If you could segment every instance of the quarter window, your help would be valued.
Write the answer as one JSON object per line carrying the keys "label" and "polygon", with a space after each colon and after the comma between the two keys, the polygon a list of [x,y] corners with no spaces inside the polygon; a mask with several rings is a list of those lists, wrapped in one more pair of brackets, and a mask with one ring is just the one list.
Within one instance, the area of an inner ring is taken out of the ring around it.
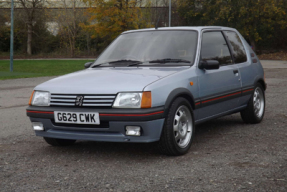
{"label": "quarter window", "polygon": [[233,52],[235,63],[242,63],[247,61],[247,58],[245,50],[242,42],[240,38],[237,34],[236,32],[228,31],[224,31],[225,34],[229,41],[231,45],[231,48]]}
{"label": "quarter window", "polygon": [[219,31],[215,32],[207,32],[203,33],[202,41],[201,58],[203,60],[215,60],[219,61],[220,65],[227,65],[232,64],[232,58],[227,44],[223,36],[223,34]]}

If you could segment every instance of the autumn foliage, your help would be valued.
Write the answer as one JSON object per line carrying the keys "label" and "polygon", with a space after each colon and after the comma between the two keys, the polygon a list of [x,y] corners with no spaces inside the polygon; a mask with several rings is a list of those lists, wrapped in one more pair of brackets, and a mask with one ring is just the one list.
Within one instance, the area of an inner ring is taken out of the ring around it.
{"label": "autumn foliage", "polygon": [[[124,31],[129,30],[153,27],[158,23],[160,27],[168,26],[168,0],[56,0],[28,0],[17,0],[15,4],[14,23],[14,45],[15,55],[44,55],[45,57],[49,54],[53,57],[63,57],[96,56],[115,38]],[[231,27],[237,29],[254,49],[259,53],[273,53],[282,51],[286,54],[287,46],[287,0],[172,0],[172,18],[171,22],[172,26],[206,26],[210,25]],[[0,56],[3,55],[9,59],[10,37],[10,11],[11,1],[0,1]]]}
{"label": "autumn foliage", "polygon": [[139,1],[133,0],[87,0],[87,3],[92,7],[87,10],[86,14],[90,16],[88,21],[90,22],[86,25],[82,24],[85,29],[92,32],[92,38],[99,36],[102,38],[106,38],[107,40],[111,40],[118,36],[122,32],[128,30],[149,27],[143,19],[141,10],[138,5]]}

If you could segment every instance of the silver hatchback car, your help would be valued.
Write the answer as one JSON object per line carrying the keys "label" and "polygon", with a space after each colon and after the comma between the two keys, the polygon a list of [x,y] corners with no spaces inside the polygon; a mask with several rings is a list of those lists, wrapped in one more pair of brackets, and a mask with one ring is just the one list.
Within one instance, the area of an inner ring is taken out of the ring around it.
{"label": "silver hatchback car", "polygon": [[258,58],[248,44],[236,29],[224,27],[173,27],[171,28],[148,29],[128,31],[124,32],[110,44],[106,50],[94,62],[85,64],[86,69],[56,78],[36,86],[31,96],[27,113],[37,136],[44,137],[45,141],[54,146],[60,146],[72,144],[77,140],[90,140],[94,141],[142,143],[156,142],[160,150],[167,155],[181,155],[187,153],[191,145],[194,135],[195,125],[215,118],[234,113],[240,112],[244,123],[259,123],[263,119],[265,108],[265,94],[266,86],[263,69]]}

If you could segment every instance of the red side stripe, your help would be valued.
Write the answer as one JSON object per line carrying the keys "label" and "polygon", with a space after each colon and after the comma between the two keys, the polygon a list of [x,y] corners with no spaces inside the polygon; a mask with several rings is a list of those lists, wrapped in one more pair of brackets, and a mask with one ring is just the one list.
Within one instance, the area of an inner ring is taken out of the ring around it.
{"label": "red side stripe", "polygon": [[[157,112],[145,114],[98,114],[101,116],[147,116],[159,114],[163,113],[165,111],[159,111]],[[27,110],[28,113],[35,113],[50,114],[54,114],[54,112],[37,111],[29,111]]]}
{"label": "red side stripe", "polygon": [[163,113],[165,111],[159,111],[157,112],[145,114],[99,114],[99,116],[147,116],[159,114]]}
{"label": "red side stripe", "polygon": [[29,111],[27,110],[28,113],[36,113],[49,114],[54,114],[54,112],[42,111]]}
{"label": "red side stripe", "polygon": [[[252,88],[253,89],[249,89],[242,91],[222,96],[207,100],[200,102],[195,103],[195,105],[199,105],[201,103],[205,103],[216,100],[228,97],[239,94],[255,90]],[[147,116],[159,114],[163,113],[165,111],[159,111],[157,112],[145,114],[99,114],[99,116]],[[35,113],[50,114],[54,114],[54,112],[37,111],[29,111],[27,110],[28,113]]]}
{"label": "red side stripe", "polygon": [[243,91],[243,93],[255,90],[252,88],[253,89],[248,89]]}
{"label": "red side stripe", "polygon": [[227,97],[239,94],[241,94],[241,90],[240,92],[235,92],[237,93],[230,94],[215,98],[203,101],[201,102],[204,103],[205,103],[216,100]]}

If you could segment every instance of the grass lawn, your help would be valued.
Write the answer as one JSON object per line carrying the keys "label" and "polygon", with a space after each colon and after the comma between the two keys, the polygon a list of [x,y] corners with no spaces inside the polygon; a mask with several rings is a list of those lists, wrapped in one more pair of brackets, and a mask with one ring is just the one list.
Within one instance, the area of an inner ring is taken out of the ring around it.
{"label": "grass lawn", "polygon": [[86,62],[90,62],[94,60],[14,60],[13,65],[13,72],[10,72],[10,61],[8,60],[0,60],[0,80],[8,79],[23,78],[35,77],[48,76],[56,76],[65,74],[84,69],[84,65]]}

